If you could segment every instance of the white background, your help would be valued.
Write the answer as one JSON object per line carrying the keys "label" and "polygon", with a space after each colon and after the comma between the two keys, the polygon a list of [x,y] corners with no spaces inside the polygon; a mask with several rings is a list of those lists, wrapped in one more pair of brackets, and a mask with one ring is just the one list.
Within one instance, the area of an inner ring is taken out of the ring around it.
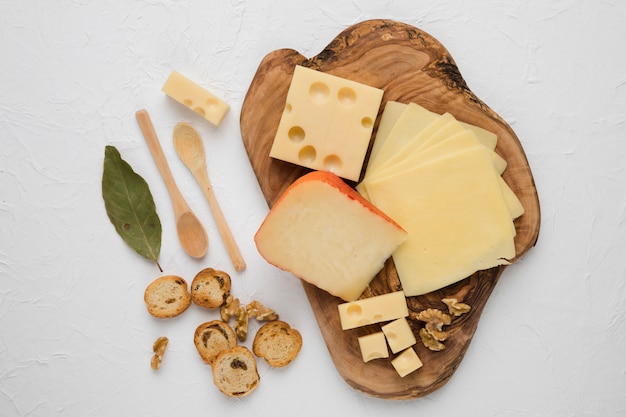
{"label": "white background", "polygon": [[[620,0],[588,1],[365,1],[174,1],[0,0],[0,414],[4,416],[171,416],[244,415],[250,416],[423,415],[452,416],[626,416],[626,3]],[[240,140],[239,119],[241,104],[260,60],[273,49],[294,48],[309,57],[316,55],[344,28],[369,18],[390,18],[420,27],[441,41],[454,57],[470,88],[514,128],[527,154],[541,199],[542,221],[538,245],[504,273],[486,307],[471,346],[459,368],[447,385],[427,397],[403,402],[370,398],[350,388],[336,372],[299,282],[269,265],[257,254],[252,237],[268,211]],[[210,369],[200,361],[192,342],[195,326],[217,315],[194,306],[174,320],[157,320],[147,314],[143,300],[145,286],[160,275],[157,267],[125,246],[106,216],[100,188],[104,147],[110,144],[149,182],[163,226],[163,243],[160,261],[166,272],[190,279],[207,265],[225,270],[232,274],[235,294],[245,302],[256,298],[269,305],[303,334],[305,344],[297,360],[284,369],[272,369],[260,361],[261,385],[251,396],[238,400],[222,396],[212,383]],[[178,185],[207,228],[212,243],[203,260],[188,258],[177,241],[169,196],[133,117],[139,108],[149,109]],[[193,123],[204,137],[210,174],[215,190],[249,266],[243,273],[234,273],[200,189],[174,152],[170,137],[173,126],[182,119]],[[159,90],[171,70],[179,70],[233,106],[218,129],[168,98]],[[162,369],[155,373],[149,366],[153,341],[163,334],[171,339]]]}

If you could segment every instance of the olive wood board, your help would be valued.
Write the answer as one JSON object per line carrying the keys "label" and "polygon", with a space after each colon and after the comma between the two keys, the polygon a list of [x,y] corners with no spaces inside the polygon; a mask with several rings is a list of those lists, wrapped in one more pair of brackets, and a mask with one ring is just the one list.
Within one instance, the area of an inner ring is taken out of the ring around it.
{"label": "olive wood board", "polygon": [[[242,139],[262,192],[270,208],[292,181],[310,171],[305,168],[268,157],[281,116],[295,66],[300,65],[379,88],[385,91],[374,130],[374,136],[386,101],[414,102],[440,114],[449,112],[459,120],[479,126],[496,133],[498,137],[496,152],[506,159],[508,165],[503,177],[521,201],[526,212],[515,221],[516,233],[515,242],[516,260],[534,246],[539,235],[540,213],[538,197],[531,171],[524,151],[516,135],[508,124],[470,90],[452,57],[442,44],[421,29],[393,20],[368,20],[346,28],[317,55],[308,59],[294,49],[280,49],[267,54],[261,61],[244,100],[240,117]],[[425,396],[443,386],[458,368],[474,335],[483,309],[505,267],[501,266],[480,271],[457,283],[429,294],[406,298],[411,315],[429,307],[447,310],[441,299],[451,296],[472,306],[470,312],[453,319],[452,324],[444,328],[449,334],[443,351],[433,352],[424,347],[417,334],[422,323],[416,320],[409,320],[418,341],[414,347],[424,366],[402,379],[389,362],[393,357],[362,362],[357,337],[381,329],[378,324],[345,331],[341,330],[337,306],[344,301],[303,281],[303,286],[335,367],[343,379],[353,388],[371,396],[388,399],[409,399]],[[402,289],[391,257],[361,298],[382,294]]]}

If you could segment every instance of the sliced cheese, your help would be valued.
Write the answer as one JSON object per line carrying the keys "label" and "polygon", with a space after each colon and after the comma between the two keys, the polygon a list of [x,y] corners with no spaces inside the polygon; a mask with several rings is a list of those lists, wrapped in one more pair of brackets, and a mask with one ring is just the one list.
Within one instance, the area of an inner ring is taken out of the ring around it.
{"label": "sliced cheese", "polygon": [[[368,164],[368,171],[373,172],[381,162],[386,161],[388,157],[395,155],[424,128],[441,115],[430,111],[414,103],[405,104],[393,101],[388,101],[381,117],[381,126],[385,120],[385,129],[379,129],[377,133],[370,157],[370,164]],[[481,143],[491,150],[495,150],[497,143],[497,135],[483,128],[464,122],[459,122],[466,128],[473,132]],[[372,164],[374,160],[378,160],[377,164]]]}
{"label": "sliced cheese", "polygon": [[382,113],[376,135],[376,139],[373,143],[368,162],[368,169],[377,156],[387,137],[388,137],[397,121],[408,106],[406,104],[394,101],[388,101]]}
{"label": "sliced cheese", "polygon": [[[414,103],[407,105],[401,105],[387,103],[381,119],[386,119],[386,123],[391,124],[391,128],[384,129],[382,132],[377,132],[376,138],[374,144],[378,143],[376,152],[372,152],[367,170],[371,172],[376,170],[390,158],[394,156],[396,152],[408,143],[421,131],[433,122],[437,116],[424,108]],[[404,107],[403,111],[398,114],[398,110]],[[388,107],[391,114],[386,115]],[[397,116],[397,121],[392,119]]]}
{"label": "sliced cheese", "polygon": [[393,254],[393,259],[406,296],[421,295],[454,283],[478,271],[506,263],[515,256],[514,237],[515,230],[512,224],[510,212],[502,193],[498,174],[494,171],[486,147],[476,147],[465,152],[461,152],[370,183],[367,188],[370,201],[397,221],[408,233],[408,237]]}
{"label": "sliced cheese", "polygon": [[406,237],[406,231],[390,218],[366,200],[334,174],[323,171],[314,171],[296,180],[283,194],[273,206],[255,235],[254,239],[260,254],[270,263],[346,301],[356,300],[380,270],[391,254]]}

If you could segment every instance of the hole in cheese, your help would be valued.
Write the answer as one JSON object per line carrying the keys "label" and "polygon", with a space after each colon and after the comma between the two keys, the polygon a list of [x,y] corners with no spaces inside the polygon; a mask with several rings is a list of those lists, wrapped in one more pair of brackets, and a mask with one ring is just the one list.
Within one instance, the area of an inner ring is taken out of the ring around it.
{"label": "hole in cheese", "polygon": [[354,316],[352,317],[360,316],[362,313],[362,309],[360,305],[356,304],[348,307],[347,312],[348,316]]}
{"label": "hole in cheese", "polygon": [[305,136],[305,131],[299,126],[295,126],[291,128],[290,129],[288,133],[289,139],[294,142],[300,142],[304,140]]}
{"label": "hole in cheese", "polygon": [[301,162],[306,163],[310,163],[315,161],[316,157],[316,151],[314,147],[312,146],[304,146],[300,151],[298,155]]}
{"label": "hole in cheese", "polygon": [[352,106],[356,103],[357,97],[355,90],[351,88],[347,87],[344,87],[339,90],[338,95],[338,99],[340,104],[348,106]]}
{"label": "hole in cheese", "polygon": [[284,110],[284,113],[288,113],[287,114],[291,112],[292,110],[292,105],[289,103],[287,103]]}
{"label": "hole in cheese", "polygon": [[218,101],[217,100],[213,98],[210,98],[206,100],[206,105],[207,109],[209,112],[213,112],[217,110],[219,105]]}
{"label": "hole in cheese", "polygon": [[314,82],[310,87],[309,91],[309,95],[312,101],[319,103],[323,103],[329,100],[330,94],[330,90],[327,84],[323,82]]}
{"label": "hole in cheese", "polygon": [[190,99],[188,98],[183,100],[183,104],[187,106],[187,107],[191,107],[193,105],[193,101]]}
{"label": "hole in cheese", "polygon": [[328,155],[324,160],[324,168],[329,171],[334,173],[338,172],[341,168],[342,166],[342,162],[338,155]]}
{"label": "hole in cheese", "polygon": [[196,107],[192,109],[198,114],[204,117],[206,114],[205,110],[201,107]]}
{"label": "hole in cheese", "polygon": [[361,120],[361,124],[364,128],[368,129],[372,127],[373,125],[373,120],[369,117],[365,117]]}

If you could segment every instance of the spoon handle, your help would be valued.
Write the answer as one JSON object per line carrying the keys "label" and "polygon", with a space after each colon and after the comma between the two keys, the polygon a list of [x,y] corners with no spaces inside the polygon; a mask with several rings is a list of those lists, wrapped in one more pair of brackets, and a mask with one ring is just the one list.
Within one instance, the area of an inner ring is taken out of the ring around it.
{"label": "spoon handle", "polygon": [[146,110],[140,110],[135,113],[137,121],[159,171],[164,181],[172,200],[176,214],[181,213],[187,206],[181,193],[176,184],[168,164],[148,113]]}
{"label": "spoon handle", "polygon": [[199,184],[208,203],[220,234],[234,267],[238,271],[245,269],[246,264],[236,242],[214,193],[207,174],[206,166],[191,170],[193,175]]}

